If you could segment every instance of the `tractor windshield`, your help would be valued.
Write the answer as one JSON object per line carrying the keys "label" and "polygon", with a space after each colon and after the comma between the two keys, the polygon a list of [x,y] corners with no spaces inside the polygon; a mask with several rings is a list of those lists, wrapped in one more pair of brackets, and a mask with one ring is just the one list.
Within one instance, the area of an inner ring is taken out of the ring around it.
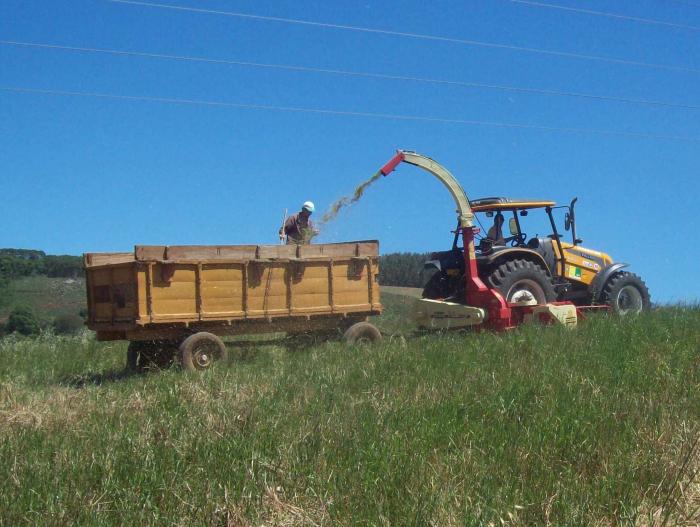
{"label": "tractor windshield", "polygon": [[[515,209],[506,209],[481,211],[476,213],[476,221],[480,231],[477,237],[478,241],[485,240],[484,246],[499,246],[506,245],[510,246],[525,245],[531,238],[550,237],[554,234],[550,220],[544,209]],[[554,209],[557,232],[561,237],[563,230],[563,218],[564,212]],[[561,218],[556,217],[561,214]]]}

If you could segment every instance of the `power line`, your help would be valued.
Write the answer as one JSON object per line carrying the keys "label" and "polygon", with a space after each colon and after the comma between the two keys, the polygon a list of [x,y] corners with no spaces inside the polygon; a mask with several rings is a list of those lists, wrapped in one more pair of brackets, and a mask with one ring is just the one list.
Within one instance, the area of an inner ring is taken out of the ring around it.
{"label": "power line", "polygon": [[611,18],[669,27],[696,31],[700,31],[700,26],[695,26],[662,21],[661,20],[638,17],[619,14],[565,6],[534,1],[532,0],[509,0],[510,2],[534,7],[545,8],[584,14],[595,16]]}
{"label": "power line", "polygon": [[700,73],[700,69],[689,67],[629,60],[602,56],[511,45],[475,40],[463,39],[424,34],[412,33],[320,22],[305,20],[207,9],[146,2],[135,0],[106,0],[115,3],[174,10],[197,13],[218,15],[301,25],[328,28],[417,39],[453,43],[465,45],[522,52],[567,58],[571,58],[615,64],[694,73]]}
{"label": "power line", "polygon": [[53,44],[0,40],[0,45],[6,45],[45,49],[135,57],[160,59],[191,62],[212,64],[262,68],[311,73],[318,73],[397,81],[409,81],[422,83],[522,93],[539,95],[589,99],[603,101],[667,107],[689,110],[700,110],[700,105],[695,105],[656,100],[599,95],[586,93],[523,87],[508,85],[493,84],[399,75],[311,67],[209,58],[111,49],[67,46]]}
{"label": "power line", "polygon": [[698,7],[700,8],[700,4],[699,3],[695,3],[689,0],[666,0],[669,2],[687,6]]}
{"label": "power line", "polygon": [[498,128],[535,130],[549,132],[560,132],[574,134],[589,134],[663,140],[667,140],[700,143],[700,138],[685,136],[653,134],[602,129],[594,129],[537,125],[526,123],[515,123],[419,116],[411,115],[350,111],[313,108],[241,103],[234,102],[162,97],[136,96],[106,93],[69,91],[31,88],[11,86],[0,86],[0,91],[29,94],[51,95],[77,97],[84,97],[119,100],[132,101],[233,108],[315,114],[410,121],[479,126]]}

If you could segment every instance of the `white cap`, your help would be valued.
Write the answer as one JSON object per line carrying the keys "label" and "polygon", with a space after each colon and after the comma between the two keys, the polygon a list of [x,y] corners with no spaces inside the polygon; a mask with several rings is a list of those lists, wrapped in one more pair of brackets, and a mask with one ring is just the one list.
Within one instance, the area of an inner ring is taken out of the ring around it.
{"label": "white cap", "polygon": [[305,201],[302,206],[302,210],[306,210],[310,212],[314,212],[315,208],[314,204],[310,201]]}

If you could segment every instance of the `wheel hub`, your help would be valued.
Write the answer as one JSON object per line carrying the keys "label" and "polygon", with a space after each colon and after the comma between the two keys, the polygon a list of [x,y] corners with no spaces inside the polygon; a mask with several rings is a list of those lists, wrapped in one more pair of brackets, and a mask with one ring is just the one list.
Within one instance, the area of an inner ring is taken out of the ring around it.
{"label": "wheel hub", "polygon": [[512,285],[506,296],[508,302],[513,302],[517,303],[521,300],[527,300],[530,305],[534,299],[534,304],[544,304],[546,301],[544,292],[539,284],[533,280],[527,279],[522,279]]}
{"label": "wheel hub", "polygon": [[638,289],[630,285],[622,287],[618,293],[616,301],[620,314],[634,313],[638,313],[642,311],[643,307],[643,299],[641,294]]}
{"label": "wheel hub", "polygon": [[193,361],[196,368],[201,369],[206,369],[210,367],[213,361],[213,355],[206,350],[208,349],[198,348],[193,355]]}

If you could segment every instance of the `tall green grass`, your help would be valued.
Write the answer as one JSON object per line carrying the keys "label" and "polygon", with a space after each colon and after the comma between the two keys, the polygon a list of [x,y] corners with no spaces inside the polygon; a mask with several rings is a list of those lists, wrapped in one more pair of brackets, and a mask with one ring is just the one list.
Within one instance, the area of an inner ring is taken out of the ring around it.
{"label": "tall green grass", "polygon": [[125,344],[97,343],[88,338],[3,339],[0,343],[0,510],[1,525],[371,525],[661,525],[700,520],[693,470],[698,469],[698,450],[693,451],[700,421],[700,310],[664,309],[636,318],[592,317],[573,332],[560,328],[523,327],[501,335],[454,333],[399,338],[402,305],[392,305],[385,328],[396,336],[373,348],[350,348],[338,342],[322,342],[291,352],[270,342],[242,352],[232,345],[230,363],[199,376],[173,370],[129,377],[123,370]]}

